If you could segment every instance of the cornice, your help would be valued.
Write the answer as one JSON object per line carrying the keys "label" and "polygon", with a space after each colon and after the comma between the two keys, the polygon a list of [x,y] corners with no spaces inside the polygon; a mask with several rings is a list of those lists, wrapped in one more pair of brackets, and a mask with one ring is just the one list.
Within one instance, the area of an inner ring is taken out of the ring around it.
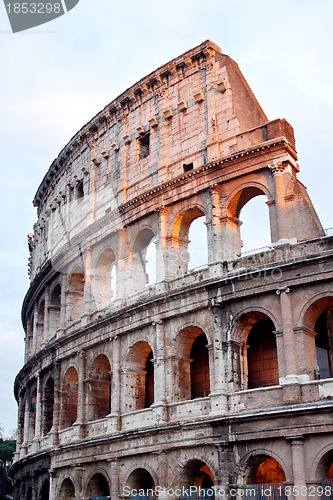
{"label": "cornice", "polygon": [[101,127],[105,128],[106,125],[117,121],[119,114],[127,114],[133,104],[137,105],[141,105],[143,96],[157,92],[161,87],[165,87],[168,83],[170,76],[175,75],[180,79],[184,79],[186,69],[196,67],[198,70],[200,61],[208,60],[217,53],[222,54],[221,48],[209,40],[208,40],[165,64],[140,80],[121,94],[107,105],[76,133],[68,143],[60,152],[58,156],[52,163],[48,171],[42,181],[37,191],[33,201],[34,206],[38,207],[49,186],[59,174],[59,172],[65,169],[69,159],[78,156],[82,147],[86,148],[90,140],[94,140],[98,135],[98,131]]}

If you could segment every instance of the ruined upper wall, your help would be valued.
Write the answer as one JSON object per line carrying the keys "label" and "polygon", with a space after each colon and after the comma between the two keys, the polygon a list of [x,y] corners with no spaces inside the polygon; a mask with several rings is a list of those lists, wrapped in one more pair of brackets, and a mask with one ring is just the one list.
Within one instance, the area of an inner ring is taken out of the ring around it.
{"label": "ruined upper wall", "polygon": [[[108,214],[113,213],[113,231],[118,231],[125,225],[120,215],[123,206],[127,206],[144,193],[149,197],[152,190],[182,176],[190,170],[195,170],[234,153],[283,137],[290,146],[292,156],[296,158],[293,129],[284,119],[268,122],[266,117],[235,62],[209,40],[202,44],[161,67],[127,90],[108,105],[75,135],[53,163],[38,189],[34,201],[38,209],[38,221],[30,238],[30,245],[33,249],[31,261],[31,278],[35,276],[47,261],[52,258],[77,235]],[[134,208],[132,220],[136,213]]]}
{"label": "ruined upper wall", "polygon": [[[91,160],[96,164],[112,152],[107,151],[106,145],[114,151],[123,146],[127,146],[139,133],[138,128],[143,126],[145,131],[155,128],[160,124],[168,125],[170,133],[176,131],[177,125],[170,126],[172,117],[178,117],[178,125],[183,124],[180,119],[185,113],[208,98],[203,108],[210,108],[210,115],[204,114],[205,122],[210,117],[213,132],[205,129],[207,136],[214,134],[216,139],[223,141],[236,134],[261,125],[268,121],[264,113],[235,62],[228,56],[222,54],[221,49],[210,41],[207,41],[161,67],[128,89],[109,104],[79,131],[64,148],[51,166],[38,189],[34,201],[35,206],[42,208],[55,185],[68,169],[74,167],[78,156],[84,155],[84,161],[89,168]],[[195,135],[182,127],[183,133],[190,137]],[[190,123],[194,113],[187,112],[189,119],[183,121]],[[221,121],[217,124],[215,113],[221,117]],[[182,156],[186,156],[186,147],[182,147]],[[177,159],[178,155],[172,154],[173,160]]]}

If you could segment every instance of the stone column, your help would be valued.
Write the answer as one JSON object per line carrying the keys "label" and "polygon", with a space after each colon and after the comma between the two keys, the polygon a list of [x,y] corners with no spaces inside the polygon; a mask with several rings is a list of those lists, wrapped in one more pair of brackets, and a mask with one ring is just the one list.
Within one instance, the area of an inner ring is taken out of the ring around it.
{"label": "stone column", "polygon": [[38,305],[36,301],[34,305],[33,320],[33,337],[32,354],[35,354],[37,349],[38,331]]}
{"label": "stone column", "polygon": [[296,355],[295,337],[293,327],[292,304],[291,299],[290,290],[287,286],[286,288],[277,290],[276,292],[280,297],[281,315],[283,335],[284,351],[285,365],[285,369],[286,377],[291,377],[295,379],[297,374],[297,370]]}
{"label": "stone column", "polygon": [[117,292],[117,296],[120,298],[126,298],[127,294],[127,266],[129,265],[128,258],[126,254],[127,244],[127,229],[123,227],[118,233],[119,242],[118,245],[118,261],[117,276],[116,278],[117,282],[116,286]]}
{"label": "stone column", "polygon": [[[22,426],[22,415],[24,412],[24,400],[21,395],[20,397],[19,395],[18,407],[18,411],[17,428],[17,446],[21,445],[23,441],[24,425],[24,420]],[[24,419],[24,414],[23,417]]]}
{"label": "stone column", "polygon": [[37,494],[38,482],[38,478],[36,474],[33,474],[31,480],[32,495],[30,500],[37,500]]}
{"label": "stone column", "polygon": [[171,388],[168,390],[166,390],[166,403],[171,404],[178,401],[177,391],[174,389],[178,387],[177,373],[178,369],[179,359],[177,356],[173,355],[170,356],[168,353],[165,353],[165,384],[166,388]]}
{"label": "stone column", "polygon": [[211,414],[218,413],[227,408],[226,392],[227,392],[225,376],[225,360],[223,354],[221,331],[222,333],[220,317],[217,311],[213,312],[211,309],[211,312],[214,316],[214,330],[213,343],[207,346],[209,355],[210,386],[211,410]]}
{"label": "stone column", "polygon": [[240,227],[241,223],[238,218],[229,216],[230,215],[224,215],[221,220],[221,242],[222,240],[221,259],[223,261],[229,261],[233,260],[237,258],[241,255],[242,248],[242,244],[240,234]]}
{"label": "stone column", "polygon": [[57,487],[56,475],[54,469],[51,468],[49,471],[50,483],[50,490],[49,488],[50,496],[50,500],[55,500],[56,498],[56,485]]}
{"label": "stone column", "polygon": [[110,464],[111,474],[110,472],[111,481],[110,498],[112,499],[116,499],[121,497],[122,493],[119,489],[119,467],[118,460],[116,459],[110,459]]}
{"label": "stone column", "polygon": [[154,410],[156,414],[156,417],[159,422],[167,420],[166,395],[166,382],[165,349],[165,338],[163,321],[159,320],[157,323],[153,323],[153,327],[155,327],[156,335],[156,349],[154,363]]}
{"label": "stone column", "polygon": [[50,287],[46,285],[45,289],[45,293],[44,298],[45,302],[44,313],[44,333],[41,347],[49,340],[50,336],[49,312],[50,302]]}
{"label": "stone column", "polygon": [[86,404],[85,398],[85,391],[86,369],[86,352],[82,351],[78,353],[78,363],[79,367],[78,380],[78,411],[76,424],[80,425],[79,432],[79,437],[82,438],[85,436],[85,402]]}
{"label": "stone column", "polygon": [[[92,168],[90,172],[90,200],[91,218],[90,222],[92,225],[95,221],[96,217],[96,168]],[[95,152],[94,154],[96,154],[96,145],[94,142],[94,146]],[[88,182],[86,182],[87,186]]]}
{"label": "stone column", "polygon": [[61,291],[60,302],[60,308],[59,325],[56,331],[57,338],[59,338],[63,333],[66,328],[66,294],[68,286],[68,277],[66,273],[62,273],[61,275],[60,282]]}
{"label": "stone column", "polygon": [[[232,454],[230,454],[230,447],[228,442],[224,441],[216,445],[217,446],[218,464],[218,472],[217,483],[215,483],[218,492],[219,490],[224,493],[223,498],[228,499],[230,495],[229,496],[230,478],[230,470],[231,466]],[[219,498],[219,496],[216,497]]]}
{"label": "stone column", "polygon": [[25,361],[30,357],[32,349],[33,337],[33,329],[31,328],[31,324],[30,317],[27,322],[26,328],[25,345]]}
{"label": "stone column", "polygon": [[85,471],[83,467],[82,468],[80,464],[75,467],[75,478],[74,482],[75,488],[75,500],[80,500],[84,498],[83,491],[83,479]]}
{"label": "stone column", "polygon": [[210,206],[211,208],[211,221],[207,224],[208,228],[208,240],[210,243],[208,246],[208,263],[211,264],[217,262],[223,261],[222,242],[222,235],[221,212],[220,190],[219,186],[212,186],[209,193],[211,200]]}
{"label": "stone column", "polygon": [[60,364],[55,362],[54,373],[54,394],[53,417],[53,423],[52,427],[53,439],[53,444],[56,445],[59,443],[59,434],[60,412],[60,400],[61,392],[60,369]]}
{"label": "stone column", "polygon": [[66,211],[65,216],[67,233],[68,239],[71,232],[71,219],[72,221],[71,212],[72,206],[74,202],[73,198],[74,188],[75,183],[73,182],[69,182],[66,187],[66,202],[67,200],[66,207]]}
{"label": "stone column", "polygon": [[22,396],[19,396],[18,407],[17,429],[17,439],[16,444],[15,461],[19,459],[20,457],[20,450],[23,443],[24,423],[24,400]]}
{"label": "stone column", "polygon": [[88,323],[91,312],[96,309],[95,305],[93,302],[94,299],[92,294],[91,283],[92,266],[91,253],[91,249],[89,246],[86,250],[85,258],[84,281],[84,307],[82,319],[82,324],[85,325]]}
{"label": "stone column", "polygon": [[39,442],[41,435],[42,412],[42,404],[41,389],[42,391],[41,384],[41,377],[40,372],[37,377],[37,386],[36,405],[36,409],[35,430],[35,435],[34,439]]}
{"label": "stone column", "polygon": [[288,288],[276,290],[276,293],[280,296],[281,316],[282,327],[283,335],[282,339],[284,348],[285,372],[285,377],[280,377],[279,382],[283,387],[283,398],[285,402],[299,402],[301,399],[301,392],[299,382],[298,371],[296,357],[296,346],[293,325],[292,305],[291,298],[290,289]]}
{"label": "stone column", "polygon": [[165,375],[165,347],[164,326],[161,320],[156,323],[153,323],[153,327],[155,327],[156,335],[156,346],[155,367],[156,371],[154,379],[155,381],[155,402],[159,402],[165,405],[166,398]]}
{"label": "stone column", "polygon": [[29,399],[27,396],[28,390],[26,390],[26,396],[24,408],[24,429],[23,446],[27,446],[29,442],[29,431],[30,403]]}
{"label": "stone column", "polygon": [[[158,461],[158,484],[155,484],[155,488],[158,486],[162,488],[166,488],[167,490],[168,484],[168,464],[167,455],[166,451],[158,451],[160,452],[156,452]],[[157,496],[163,500],[164,499],[169,499],[167,498],[169,497],[162,492]]]}
{"label": "stone column", "polygon": [[284,378],[286,375],[285,348],[284,343],[283,332],[281,331],[275,331],[272,333],[274,333],[276,341],[277,350],[279,379]]}
{"label": "stone column", "polygon": [[167,226],[168,222],[167,213],[167,207],[162,207],[158,210],[159,214],[159,236],[156,251],[156,259],[157,263],[156,270],[156,282],[160,282],[164,280],[168,275],[168,263],[169,265],[168,256],[167,233]]}
{"label": "stone column", "polygon": [[[295,490],[298,494],[293,497],[298,500],[302,500],[307,495],[304,495],[304,488],[306,485],[305,464],[304,455],[304,445],[303,436],[296,436],[290,441],[292,458],[293,476]],[[303,489],[303,495],[302,492],[302,487]]]}
{"label": "stone column", "polygon": [[112,368],[111,391],[111,413],[116,419],[116,429],[120,430],[121,421],[120,420],[120,416],[122,411],[121,404],[121,390],[120,367],[120,338],[116,337],[112,341]]}
{"label": "stone column", "polygon": [[284,172],[286,164],[282,162],[277,162],[272,164],[269,168],[273,177],[274,182],[275,198],[275,206],[276,228],[273,227],[272,236],[272,242],[276,242],[280,240],[286,239],[289,237],[288,230],[288,221],[286,216],[285,197]]}

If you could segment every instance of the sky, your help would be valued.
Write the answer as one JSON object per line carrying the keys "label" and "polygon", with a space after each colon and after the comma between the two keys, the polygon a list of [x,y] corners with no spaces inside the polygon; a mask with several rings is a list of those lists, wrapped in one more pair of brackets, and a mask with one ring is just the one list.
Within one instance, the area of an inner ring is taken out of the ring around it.
{"label": "sky", "polygon": [[[20,320],[21,304],[29,285],[27,270],[28,253],[27,236],[37,218],[32,202],[35,192],[53,160],[74,134],[108,103],[133,84],[168,61],[208,39],[220,46],[222,50],[236,61],[269,119],[285,118],[294,126],[300,167],[299,179],[306,185],[324,228],[333,227],[332,158],[329,152],[332,134],[333,98],[333,2],[329,0],[205,0],[156,0],[116,2],[109,0],[80,0],[77,6],[63,16],[39,27],[13,34],[3,4],[0,5],[0,142],[1,188],[0,305],[0,424],[8,434],[16,427],[17,410],[12,388],[14,379],[23,364],[24,334]],[[262,246],[266,242],[257,237],[256,246]]]}

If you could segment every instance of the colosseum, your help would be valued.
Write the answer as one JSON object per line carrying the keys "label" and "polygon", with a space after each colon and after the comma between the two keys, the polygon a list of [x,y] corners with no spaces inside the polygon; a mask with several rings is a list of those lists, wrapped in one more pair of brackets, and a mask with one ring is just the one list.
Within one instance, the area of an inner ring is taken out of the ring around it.
{"label": "colosseum", "polygon": [[[333,458],[333,237],[322,226],[299,175],[293,128],[285,119],[268,120],[235,62],[209,40],[150,73],[111,102],[72,138],[51,165],[33,198],[39,218],[28,236],[30,287],[24,300],[22,314],[26,346],[24,366],[16,377],[14,388],[19,407],[17,448],[12,471],[15,500],[112,499],[146,499],[156,496],[165,500],[251,497],[257,499],[332,498]],[[269,217],[271,241],[267,247],[248,253],[242,252],[241,215],[244,205],[261,194]],[[191,226],[197,223],[200,228],[197,247],[190,243]],[[207,255],[200,267],[190,264],[194,253]]]}

